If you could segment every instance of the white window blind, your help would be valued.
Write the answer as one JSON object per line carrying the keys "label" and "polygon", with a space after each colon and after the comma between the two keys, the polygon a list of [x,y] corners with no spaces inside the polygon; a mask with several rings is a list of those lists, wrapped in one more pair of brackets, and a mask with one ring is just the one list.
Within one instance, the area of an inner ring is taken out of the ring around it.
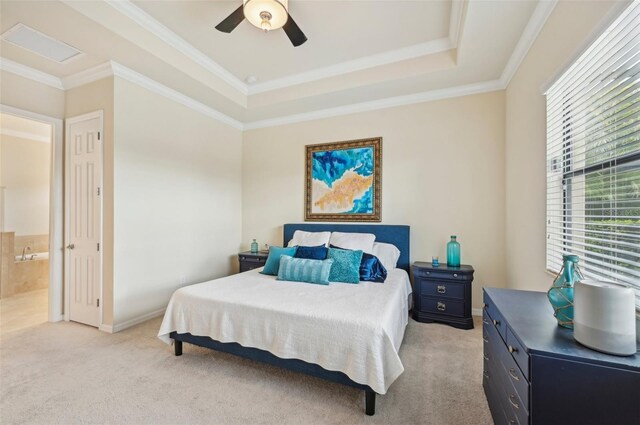
{"label": "white window blind", "polygon": [[636,304],[640,307],[640,2],[636,0],[622,14],[578,59],[547,92],[547,269],[556,272],[561,269],[563,253],[579,254],[581,271],[588,277],[618,282],[636,288]]}

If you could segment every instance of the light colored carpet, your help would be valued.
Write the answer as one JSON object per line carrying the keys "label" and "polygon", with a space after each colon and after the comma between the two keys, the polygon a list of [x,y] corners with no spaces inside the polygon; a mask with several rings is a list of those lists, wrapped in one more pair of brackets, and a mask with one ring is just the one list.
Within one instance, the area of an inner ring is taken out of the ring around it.
{"label": "light colored carpet", "polygon": [[481,383],[482,363],[481,325],[478,319],[475,330],[465,331],[438,324],[423,324],[410,320],[400,352],[405,370],[386,395],[377,397],[376,415],[368,418],[364,413],[364,396],[362,391],[221,353],[185,344],[183,357],[174,357],[172,348],[155,337],[161,321],[159,317],[114,335],[75,323],[47,323],[2,335],[0,354],[0,423],[5,424],[454,424],[492,424]]}

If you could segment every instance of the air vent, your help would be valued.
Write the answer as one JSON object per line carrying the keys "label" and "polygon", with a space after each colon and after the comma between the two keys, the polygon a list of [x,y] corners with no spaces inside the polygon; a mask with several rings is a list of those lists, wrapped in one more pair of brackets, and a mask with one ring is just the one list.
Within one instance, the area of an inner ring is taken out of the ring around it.
{"label": "air vent", "polygon": [[81,54],[82,52],[71,46],[39,32],[21,23],[19,23],[3,34],[2,39],[40,55],[57,62],[62,63]]}

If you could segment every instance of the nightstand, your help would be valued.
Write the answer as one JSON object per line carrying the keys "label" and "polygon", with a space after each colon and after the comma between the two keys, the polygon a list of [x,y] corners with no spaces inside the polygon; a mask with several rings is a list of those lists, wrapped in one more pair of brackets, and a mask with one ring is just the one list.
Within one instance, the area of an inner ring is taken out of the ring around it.
{"label": "nightstand", "polygon": [[474,270],[472,266],[464,265],[457,267],[448,267],[445,263],[435,267],[430,263],[424,262],[414,262],[412,271],[414,279],[414,299],[413,318],[418,321],[427,323],[436,322],[445,323],[461,329],[473,329],[474,325],[471,313],[471,305],[472,299],[471,288]]}
{"label": "nightstand", "polygon": [[238,253],[239,262],[240,266],[240,272],[244,272],[264,266],[268,256],[268,252],[259,251],[258,253],[253,253],[249,251]]}

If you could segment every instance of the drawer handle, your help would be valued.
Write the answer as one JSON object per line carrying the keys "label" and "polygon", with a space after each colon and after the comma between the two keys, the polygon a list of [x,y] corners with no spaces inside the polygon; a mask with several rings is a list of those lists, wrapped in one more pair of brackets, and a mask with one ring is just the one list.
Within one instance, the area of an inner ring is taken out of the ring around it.
{"label": "drawer handle", "polygon": [[489,339],[487,337],[483,336],[483,340],[485,343],[489,343]]}
{"label": "drawer handle", "polygon": [[483,309],[487,309],[488,308],[488,304],[487,303],[483,303],[482,306]]}
{"label": "drawer handle", "polygon": [[456,274],[455,272],[453,275],[454,278],[457,278],[458,276],[457,272]]}
{"label": "drawer handle", "polygon": [[521,408],[520,407],[519,403],[512,401],[516,398],[515,397],[514,395],[510,395],[509,394],[508,399],[511,405],[515,407],[517,409]]}
{"label": "drawer handle", "polygon": [[495,320],[494,318],[493,323],[496,327],[497,326],[500,325],[500,321],[499,320]]}
{"label": "drawer handle", "polygon": [[440,311],[445,311],[446,309],[446,304],[441,302],[438,302],[437,305],[437,309]]}
{"label": "drawer handle", "polygon": [[517,347],[514,347],[510,345],[509,344],[508,349],[510,353],[514,353],[518,352],[518,351]]}
{"label": "drawer handle", "polygon": [[446,286],[444,285],[438,285],[437,288],[437,292],[441,294],[445,294],[446,292]]}
{"label": "drawer handle", "polygon": [[489,357],[487,355],[483,353],[483,356],[485,360],[489,361]]}
{"label": "drawer handle", "polygon": [[430,272],[428,271],[425,273],[428,275],[430,275]]}
{"label": "drawer handle", "polygon": [[514,420],[510,420],[509,423],[509,425],[517,425],[517,422]]}
{"label": "drawer handle", "polygon": [[514,379],[516,381],[520,381],[520,378],[516,375],[515,370],[514,368],[510,368],[508,371],[508,372],[512,379]]}
{"label": "drawer handle", "polygon": [[487,379],[489,379],[489,374],[487,372],[483,372],[484,377]]}
{"label": "drawer handle", "polygon": [[489,324],[489,321],[485,319],[483,319],[483,324]]}

